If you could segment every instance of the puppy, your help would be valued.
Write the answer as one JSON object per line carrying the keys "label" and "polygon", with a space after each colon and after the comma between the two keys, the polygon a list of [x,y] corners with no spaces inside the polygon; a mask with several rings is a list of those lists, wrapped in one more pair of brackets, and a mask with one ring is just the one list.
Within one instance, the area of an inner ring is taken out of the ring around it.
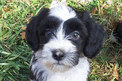
{"label": "puppy", "polygon": [[[62,2],[51,9],[43,8],[36,17],[33,17],[29,24],[27,26],[26,33],[26,37],[28,45],[32,48],[33,52],[33,53],[30,64],[30,81],[87,81],[88,75],[90,71],[90,64],[87,59],[88,56],[88,58],[92,58],[98,54],[101,49],[103,41],[104,35],[104,30],[102,26],[95,23],[93,19],[91,18],[90,17],[88,13],[84,11],[82,12],[77,12],[70,7],[63,4],[65,0],[62,0]],[[82,52],[86,57],[81,56]]]}

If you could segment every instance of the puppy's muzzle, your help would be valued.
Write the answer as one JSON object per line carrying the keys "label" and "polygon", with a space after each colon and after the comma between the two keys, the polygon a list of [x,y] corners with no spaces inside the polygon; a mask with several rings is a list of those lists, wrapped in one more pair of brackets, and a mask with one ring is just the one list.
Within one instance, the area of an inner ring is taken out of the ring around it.
{"label": "puppy's muzzle", "polygon": [[53,58],[58,61],[63,60],[65,56],[65,54],[63,50],[57,49],[58,50],[54,50],[52,51],[53,55]]}

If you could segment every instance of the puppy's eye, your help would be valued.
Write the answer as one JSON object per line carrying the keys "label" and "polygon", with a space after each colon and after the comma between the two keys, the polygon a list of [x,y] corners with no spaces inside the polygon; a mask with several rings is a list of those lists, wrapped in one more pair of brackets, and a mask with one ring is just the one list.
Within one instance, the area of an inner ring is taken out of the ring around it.
{"label": "puppy's eye", "polygon": [[45,33],[46,38],[47,37],[50,37],[52,34],[51,30],[47,29]]}
{"label": "puppy's eye", "polygon": [[72,34],[72,38],[75,40],[79,39],[80,37],[79,32],[78,31],[74,31]]}

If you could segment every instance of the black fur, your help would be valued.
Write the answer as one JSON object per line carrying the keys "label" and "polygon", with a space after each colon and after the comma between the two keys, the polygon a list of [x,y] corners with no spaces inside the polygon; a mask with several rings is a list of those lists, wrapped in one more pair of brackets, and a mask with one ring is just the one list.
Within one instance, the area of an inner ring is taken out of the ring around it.
{"label": "black fur", "polygon": [[48,15],[48,13],[49,9],[44,8],[44,10],[43,8],[35,18],[34,16],[28,25],[27,24],[26,33],[26,38],[28,45],[33,49],[31,50],[37,51],[39,47],[40,42],[39,39],[40,41],[38,31],[39,24],[41,21],[42,20]]}
{"label": "black fur", "polygon": [[96,24],[92,18],[91,19],[89,13],[85,11],[83,12],[77,12],[78,17],[79,17],[86,27],[88,32],[88,37],[86,42],[85,43],[85,47],[84,45],[83,51],[84,55],[89,58],[92,58],[97,55],[100,51],[102,46],[104,35],[104,30],[102,26],[97,24],[97,22]]}
{"label": "black fur", "polygon": [[[56,29],[57,31],[57,29],[59,26],[61,21],[57,18],[52,16],[48,17],[45,18],[45,19],[41,21],[39,27],[38,28],[38,32],[40,41],[40,45],[42,46],[38,47],[42,49],[44,44],[47,43],[52,36],[48,37],[45,35],[46,31],[49,30],[53,33]],[[53,35],[54,37],[54,34]]]}
{"label": "black fur", "polygon": [[115,29],[113,33],[115,37],[116,37],[118,42],[122,43],[122,22],[118,24],[116,29]]}
{"label": "black fur", "polygon": [[83,46],[84,48],[85,42],[87,38],[88,33],[86,27],[85,26],[80,19],[74,18],[72,18],[64,22],[64,27],[66,35],[66,36],[73,33],[73,31],[78,31],[80,36],[80,38],[78,40],[74,39],[68,39],[71,40],[74,45],[77,46],[77,50],[79,53],[78,54],[82,53],[83,49],[82,51]]}
{"label": "black fur", "polygon": [[[36,77],[30,69],[30,79],[32,80],[36,80]],[[30,68],[31,70],[31,65]]]}

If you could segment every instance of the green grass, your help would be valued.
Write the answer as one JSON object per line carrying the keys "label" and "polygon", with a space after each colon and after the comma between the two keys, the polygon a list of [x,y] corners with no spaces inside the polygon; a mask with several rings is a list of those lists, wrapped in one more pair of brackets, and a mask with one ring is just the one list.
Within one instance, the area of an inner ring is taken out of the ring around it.
{"label": "green grass", "polygon": [[[27,26],[25,25],[29,22],[32,15],[33,13],[33,16],[37,15],[37,14],[41,8],[50,6],[51,0],[43,0],[45,1],[39,0],[1,0],[0,3],[0,81],[27,81],[29,78],[28,73],[29,75],[29,64],[31,56],[31,50],[28,46],[25,39],[22,39],[20,33],[24,32],[26,31],[20,28],[25,27]],[[95,20],[95,22],[99,22],[102,26],[103,25],[107,33],[107,35],[104,41],[103,48],[98,56],[93,59],[90,59],[91,65],[91,72],[89,76],[89,80],[92,81],[114,81],[115,79],[115,77],[111,75],[113,75],[113,70],[115,66],[118,66],[118,68],[116,68],[119,76],[119,80],[122,80],[122,45],[118,43],[112,43],[110,38],[108,37],[110,34],[111,36],[114,29],[111,24],[113,22],[119,22],[120,15],[121,17],[122,15],[122,6],[120,6],[120,4],[122,1],[120,0],[112,1],[114,2],[110,5],[106,4],[108,3],[102,3],[106,0],[93,0],[93,2],[88,3],[84,3],[82,4],[71,0],[67,0],[67,5],[71,6],[74,9],[78,11],[86,10],[91,13],[92,13],[95,7],[97,7],[97,9],[94,14],[91,14]],[[107,5],[108,7],[107,9],[103,6]]]}

